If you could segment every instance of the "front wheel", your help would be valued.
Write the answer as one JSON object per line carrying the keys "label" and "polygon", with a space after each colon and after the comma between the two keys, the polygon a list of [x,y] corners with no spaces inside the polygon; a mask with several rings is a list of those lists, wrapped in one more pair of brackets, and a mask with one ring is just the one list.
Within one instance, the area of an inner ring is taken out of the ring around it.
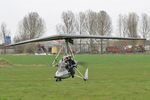
{"label": "front wheel", "polygon": [[61,81],[61,78],[56,78],[56,82],[57,82]]}

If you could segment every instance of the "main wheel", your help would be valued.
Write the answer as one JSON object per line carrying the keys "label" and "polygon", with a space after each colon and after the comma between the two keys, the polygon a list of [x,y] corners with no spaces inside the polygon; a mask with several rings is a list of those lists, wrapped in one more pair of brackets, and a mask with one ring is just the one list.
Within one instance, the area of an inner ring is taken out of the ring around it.
{"label": "main wheel", "polygon": [[56,78],[56,82],[57,82],[61,81],[61,78]]}

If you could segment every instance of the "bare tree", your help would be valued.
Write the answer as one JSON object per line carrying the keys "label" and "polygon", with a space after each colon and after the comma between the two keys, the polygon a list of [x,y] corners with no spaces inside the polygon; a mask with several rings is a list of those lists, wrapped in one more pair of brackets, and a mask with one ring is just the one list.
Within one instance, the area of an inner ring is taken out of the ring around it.
{"label": "bare tree", "polygon": [[[127,37],[129,32],[128,27],[128,23],[127,25],[128,19],[127,15],[120,15],[122,14],[119,15],[118,24],[119,36],[122,37]],[[124,53],[126,52],[124,48],[124,45],[120,45],[122,46],[122,51],[123,49]],[[125,41],[124,43],[126,43]]]}
{"label": "bare tree", "polygon": [[121,15],[120,13],[118,23],[119,35],[119,36],[123,37],[127,37],[128,33],[129,33],[127,21],[128,17],[125,15]]}
{"label": "bare tree", "polygon": [[121,14],[119,15],[118,24],[117,22],[119,32],[119,36],[122,36],[123,32],[122,33],[123,23],[123,16]]}
{"label": "bare tree", "polygon": [[130,37],[136,37],[134,38],[138,37],[137,28],[138,24],[138,20],[139,18],[137,14],[135,13],[130,13],[128,16],[128,18],[127,23],[129,32],[128,35]]}
{"label": "bare tree", "polygon": [[63,33],[67,34],[71,34],[75,33],[75,16],[73,12],[71,11],[66,11],[68,12],[63,12],[62,15],[62,19],[63,23],[62,24],[58,24],[56,27],[56,31],[61,33],[58,34]]}
{"label": "bare tree", "polygon": [[41,18],[37,12],[32,12],[30,13],[26,16],[25,16],[21,22],[19,24],[19,34],[15,36],[15,41],[22,41],[24,40],[36,38],[41,36],[45,31],[45,23],[43,19]]}
{"label": "bare tree", "polygon": [[[2,42],[5,46],[6,44],[6,35],[7,37],[10,33],[7,29],[7,25],[4,23],[2,23],[1,26],[1,32]],[[4,54],[6,54],[6,48],[4,48]]]}
{"label": "bare tree", "polygon": [[[76,25],[75,25],[76,27],[76,31],[80,34],[85,34],[86,32],[86,14],[84,12],[80,12],[77,16],[76,21]],[[81,47],[81,38],[80,41],[80,52],[82,52]]]}
{"label": "bare tree", "polygon": [[56,26],[56,30],[57,34],[62,34],[66,33],[66,29],[64,25],[60,24],[57,24]]}
{"label": "bare tree", "polygon": [[128,37],[126,36],[131,37],[138,37],[137,29],[138,25],[138,18],[139,18],[137,14],[135,13],[131,13],[127,16],[125,15],[121,15],[120,13],[118,23],[119,32],[119,35],[123,37]]}
{"label": "bare tree", "polygon": [[140,22],[140,32],[143,38],[147,38],[150,33],[150,19],[148,15],[144,13],[142,14],[142,18]]}
{"label": "bare tree", "polygon": [[[86,18],[87,16],[86,21],[86,25],[85,23],[86,27],[85,25],[86,33],[92,35],[96,35],[97,33],[97,13],[93,11],[89,10],[86,12]],[[89,43],[90,41],[89,45],[90,43],[90,48],[91,52],[95,51],[95,47],[94,40],[90,39]]]}
{"label": "bare tree", "polygon": [[[110,17],[105,11],[101,11],[98,13],[97,20],[97,33],[102,36],[106,36],[110,35],[110,34],[112,30],[112,22]],[[101,55],[103,52],[103,39],[101,39]]]}
{"label": "bare tree", "polygon": [[91,35],[96,35],[97,31],[96,28],[97,30],[97,13],[93,11],[90,10],[86,12],[86,17],[87,15],[86,22],[86,32]]}
{"label": "bare tree", "polygon": [[[139,37],[137,30],[138,31],[137,29],[138,27],[138,22],[139,18],[137,14],[135,13],[129,13],[127,21],[128,29],[128,37],[136,38]],[[133,40],[131,42],[133,46],[133,50],[135,51],[135,48],[136,42],[137,41]]]}

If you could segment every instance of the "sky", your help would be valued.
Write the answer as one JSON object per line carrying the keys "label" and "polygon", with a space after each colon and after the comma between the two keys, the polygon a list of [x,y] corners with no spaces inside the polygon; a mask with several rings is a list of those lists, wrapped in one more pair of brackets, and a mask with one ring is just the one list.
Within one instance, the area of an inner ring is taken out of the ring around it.
{"label": "sky", "polygon": [[139,16],[143,13],[148,13],[146,14],[150,15],[150,0],[0,0],[0,24],[4,22],[7,24],[7,27],[11,33],[12,34],[17,34],[18,25],[19,21],[21,21],[25,15],[26,15],[30,12],[38,12],[41,17],[45,20],[46,26],[46,32],[43,36],[53,35],[56,34],[56,25],[59,23],[61,23],[61,15],[63,11],[71,10],[72,11],[77,14],[78,12],[83,11],[92,10],[97,12],[101,10],[104,10],[111,16],[113,25],[114,26],[113,31],[113,33],[116,33],[116,24],[118,17],[119,14],[127,14],[131,12],[136,12]]}

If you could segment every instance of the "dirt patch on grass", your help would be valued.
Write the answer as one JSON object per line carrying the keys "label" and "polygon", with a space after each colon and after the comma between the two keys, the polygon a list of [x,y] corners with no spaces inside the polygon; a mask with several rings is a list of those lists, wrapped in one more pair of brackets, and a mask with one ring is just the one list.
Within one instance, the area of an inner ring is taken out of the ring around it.
{"label": "dirt patch on grass", "polygon": [[20,64],[16,64],[13,66],[22,67],[34,67],[32,66],[37,67],[42,67],[47,65],[41,64],[36,64],[26,65]]}
{"label": "dirt patch on grass", "polygon": [[0,67],[8,67],[13,65],[8,61],[5,59],[0,58]]}

